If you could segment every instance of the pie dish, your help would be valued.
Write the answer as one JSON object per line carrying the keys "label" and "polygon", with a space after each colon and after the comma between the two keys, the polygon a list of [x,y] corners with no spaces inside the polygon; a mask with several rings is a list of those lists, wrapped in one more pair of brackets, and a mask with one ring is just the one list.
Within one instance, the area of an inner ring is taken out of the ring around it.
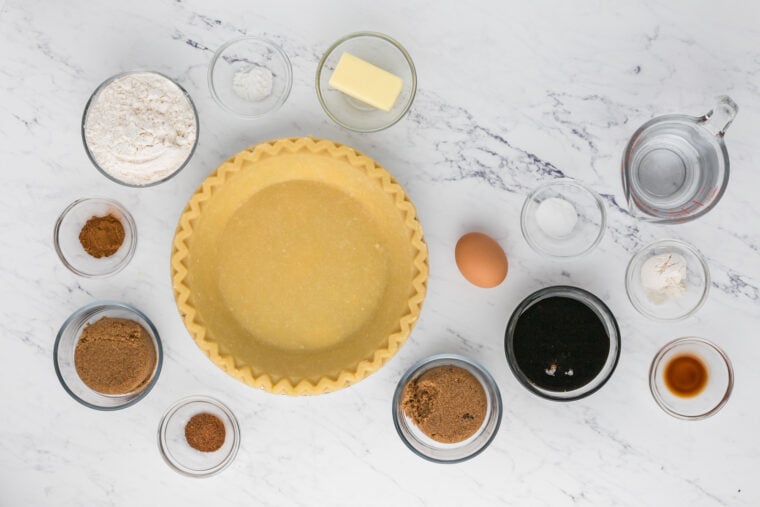
{"label": "pie dish", "polygon": [[224,371],[247,384],[275,393],[297,395],[326,393],[354,384],[381,367],[403,345],[418,317],[426,291],[428,271],[427,249],[414,207],[402,188],[381,165],[351,148],[326,140],[310,138],[286,138],[263,143],[237,153],[210,174],[190,199],[180,219],[174,240],[171,264],[175,298],[185,324],[198,346]]}

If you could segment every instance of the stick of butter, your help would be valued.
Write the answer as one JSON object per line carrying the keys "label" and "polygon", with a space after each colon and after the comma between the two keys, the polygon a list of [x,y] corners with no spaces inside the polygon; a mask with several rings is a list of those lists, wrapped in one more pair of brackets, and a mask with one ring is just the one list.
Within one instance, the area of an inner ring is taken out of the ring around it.
{"label": "stick of butter", "polygon": [[403,79],[387,71],[365,61],[349,53],[343,53],[329,81],[330,86],[354,98],[383,111],[390,111],[395,103],[403,87]]}

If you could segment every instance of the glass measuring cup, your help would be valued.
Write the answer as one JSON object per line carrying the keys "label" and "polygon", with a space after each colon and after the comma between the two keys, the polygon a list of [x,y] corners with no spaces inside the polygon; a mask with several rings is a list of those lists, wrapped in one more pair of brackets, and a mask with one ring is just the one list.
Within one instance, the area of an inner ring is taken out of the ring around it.
{"label": "glass measuring cup", "polygon": [[632,215],[647,221],[672,224],[686,222],[704,215],[714,207],[723,195],[729,179],[729,156],[723,140],[725,132],[737,114],[739,106],[727,96],[722,96],[711,111],[700,117],[677,114],[659,116],[642,125],[632,136],[623,155],[622,174],[624,192]]}

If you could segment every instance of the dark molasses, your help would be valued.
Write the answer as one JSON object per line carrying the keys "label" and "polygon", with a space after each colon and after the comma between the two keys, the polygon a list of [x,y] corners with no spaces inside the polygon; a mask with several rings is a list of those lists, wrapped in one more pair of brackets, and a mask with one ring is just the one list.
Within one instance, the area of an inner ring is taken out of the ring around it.
{"label": "dark molasses", "polygon": [[532,383],[546,390],[559,392],[576,390],[592,381],[604,367],[610,352],[610,338],[600,316],[590,307],[581,301],[570,297],[552,296],[535,302],[519,316],[514,332],[513,341],[514,358],[519,368]]}

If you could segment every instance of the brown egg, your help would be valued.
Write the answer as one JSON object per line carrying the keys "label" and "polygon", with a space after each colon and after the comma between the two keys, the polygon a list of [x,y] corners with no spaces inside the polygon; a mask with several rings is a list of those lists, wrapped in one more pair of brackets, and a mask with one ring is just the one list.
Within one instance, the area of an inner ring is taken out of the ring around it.
{"label": "brown egg", "polygon": [[455,250],[455,257],[457,265],[463,276],[470,282],[478,287],[489,288],[497,286],[505,279],[508,269],[508,261],[504,251],[496,241],[485,234],[474,232],[462,236],[457,243]]}

